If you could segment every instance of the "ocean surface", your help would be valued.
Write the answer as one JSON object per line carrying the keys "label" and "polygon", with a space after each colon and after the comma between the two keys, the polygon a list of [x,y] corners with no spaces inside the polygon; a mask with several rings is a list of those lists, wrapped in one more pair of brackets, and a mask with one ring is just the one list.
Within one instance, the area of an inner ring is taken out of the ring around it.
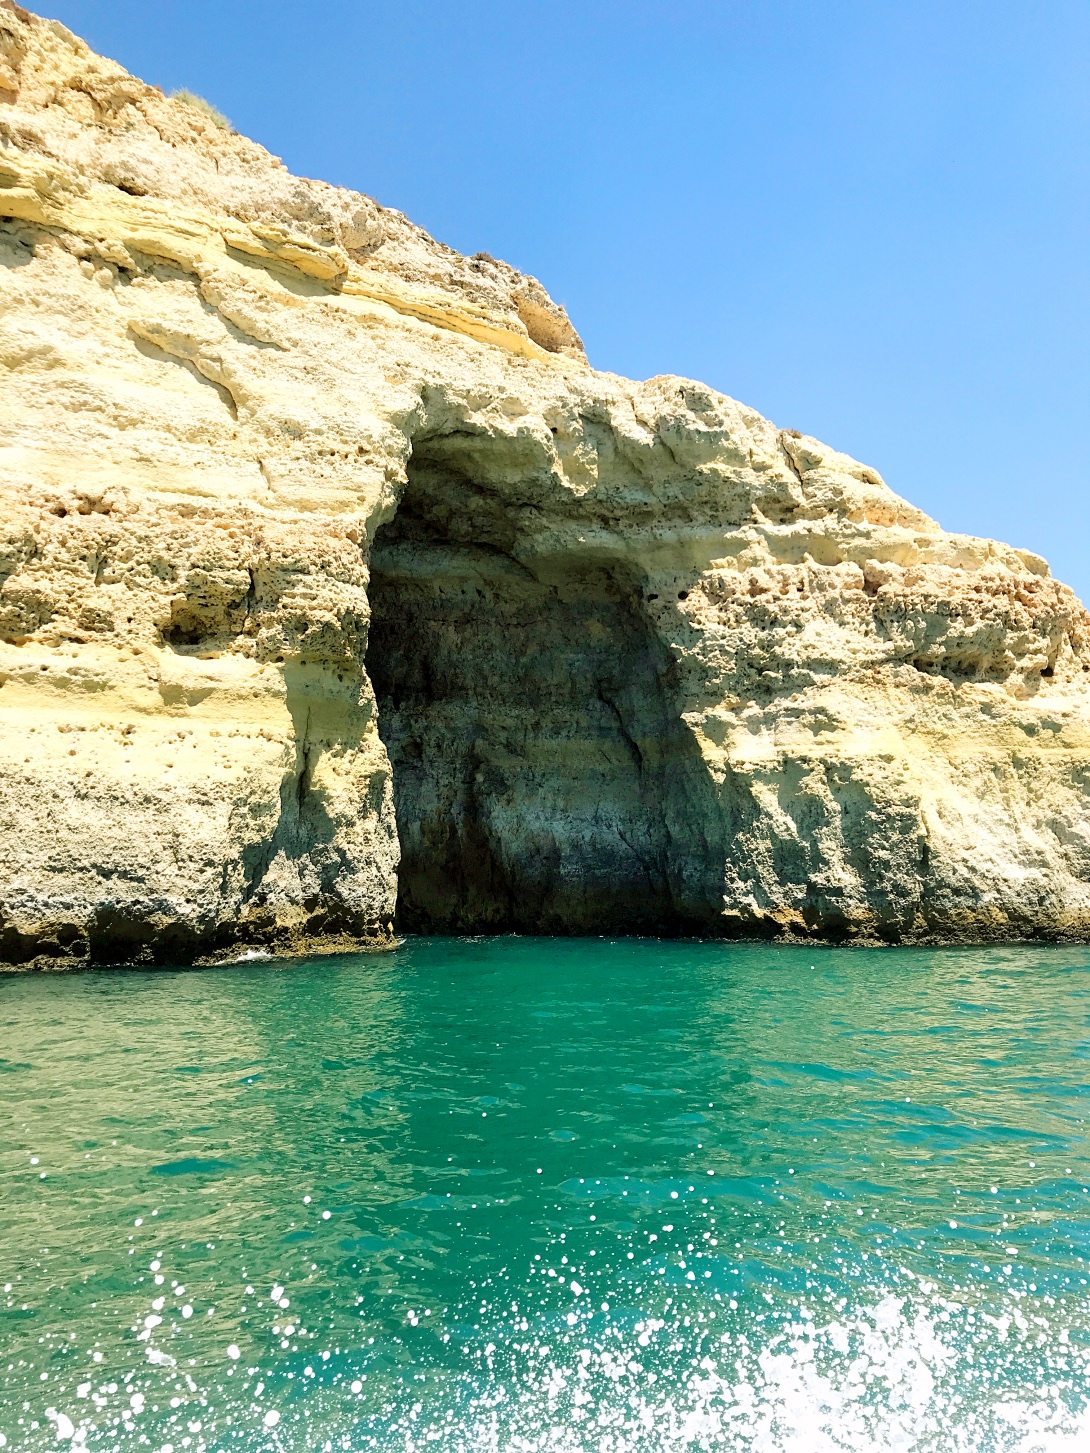
{"label": "ocean surface", "polygon": [[0,1442],[9,1449],[298,1450],[750,1450],[824,1453],[828,1450],[1082,1450],[1090,1447],[1090,1156],[1090,950],[831,950],[668,942],[501,938],[413,940],[391,953],[186,970],[0,979]]}

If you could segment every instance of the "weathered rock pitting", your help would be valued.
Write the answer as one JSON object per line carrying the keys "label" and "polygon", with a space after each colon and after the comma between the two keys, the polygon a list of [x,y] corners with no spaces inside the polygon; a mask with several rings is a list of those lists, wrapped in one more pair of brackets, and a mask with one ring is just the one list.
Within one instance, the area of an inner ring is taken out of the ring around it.
{"label": "weathered rock pitting", "polygon": [[948,532],[895,495],[873,471],[690,380],[633,382],[589,369],[572,325],[537,282],[484,255],[466,260],[365,196],[294,177],[263,149],[98,57],[62,27],[0,2],[0,961],[11,967],[62,968],[388,941],[396,916],[404,929],[751,934],[899,942],[1090,936],[1090,618],[1035,555]]}

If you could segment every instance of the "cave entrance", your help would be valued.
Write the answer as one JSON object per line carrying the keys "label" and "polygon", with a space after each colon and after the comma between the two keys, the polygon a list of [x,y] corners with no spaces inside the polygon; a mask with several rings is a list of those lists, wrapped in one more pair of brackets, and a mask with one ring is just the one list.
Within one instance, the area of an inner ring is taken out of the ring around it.
{"label": "cave entrance", "polygon": [[465,477],[444,438],[415,446],[399,511],[376,535],[371,560],[371,621],[367,666],[378,700],[380,733],[390,756],[401,854],[397,922],[407,932],[690,933],[709,930],[721,906],[723,855],[707,839],[720,814],[706,766],[671,697],[675,666],[644,618],[639,589],[620,566],[560,552],[546,569],[530,569],[516,558],[516,509],[488,488]]}

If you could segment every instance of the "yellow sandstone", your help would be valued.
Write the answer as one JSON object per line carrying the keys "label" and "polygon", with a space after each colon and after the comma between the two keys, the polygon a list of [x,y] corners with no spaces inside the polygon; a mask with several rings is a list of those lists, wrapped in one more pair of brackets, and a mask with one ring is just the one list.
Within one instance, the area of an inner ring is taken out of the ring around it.
{"label": "yellow sandstone", "polygon": [[536,281],[485,255],[465,259],[365,196],[293,176],[265,150],[96,55],[64,27],[0,3],[0,962],[11,969],[190,960],[388,942],[394,925],[427,931],[656,932],[915,942],[1090,937],[1090,619],[1032,553],[946,531],[892,492],[874,471],[689,379],[633,381],[591,370],[568,318]]}

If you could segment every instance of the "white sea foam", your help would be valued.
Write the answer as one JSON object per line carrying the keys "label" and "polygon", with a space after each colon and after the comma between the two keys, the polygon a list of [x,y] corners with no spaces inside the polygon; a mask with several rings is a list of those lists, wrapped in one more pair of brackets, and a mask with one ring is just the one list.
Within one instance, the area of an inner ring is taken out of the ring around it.
{"label": "white sea foam", "polygon": [[[276,1447],[327,1446],[331,1453],[418,1453],[437,1448],[454,1453],[915,1453],[1080,1453],[1090,1445],[1090,1306],[1082,1295],[1065,1300],[1012,1288],[955,1290],[902,1272],[868,1291],[752,1300],[740,1307],[682,1286],[653,1315],[616,1310],[613,1321],[580,1296],[578,1314],[562,1309],[530,1321],[508,1306],[472,1304],[479,1321],[450,1321],[421,1349],[428,1368],[426,1388],[394,1365],[384,1374],[366,1342],[328,1352],[315,1342],[303,1369],[257,1337],[246,1356],[235,1342],[203,1361],[165,1352],[150,1339],[189,1331],[182,1309],[151,1297],[128,1334],[148,1359],[75,1388],[80,1413],[43,1409],[51,1428],[43,1449],[58,1440],[79,1449],[135,1449],[148,1443],[201,1453],[218,1446],[228,1428],[240,1453]],[[285,1287],[277,1281],[266,1313],[269,1334],[305,1337],[304,1326],[276,1322]],[[174,1282],[175,1303],[185,1289]]]}
{"label": "white sea foam", "polygon": [[885,1295],[860,1311],[830,1316],[803,1309],[779,1330],[724,1332],[652,1321],[593,1340],[526,1341],[501,1352],[494,1343],[476,1359],[491,1373],[465,1402],[439,1411],[409,1408],[384,1433],[376,1426],[365,1446],[417,1452],[437,1442],[457,1453],[675,1453],[697,1448],[729,1453],[1073,1453],[1090,1445],[1090,1410],[1086,1401],[1090,1349],[1075,1350],[1059,1329],[1014,1324],[981,1332],[981,1318],[965,1306]]}

